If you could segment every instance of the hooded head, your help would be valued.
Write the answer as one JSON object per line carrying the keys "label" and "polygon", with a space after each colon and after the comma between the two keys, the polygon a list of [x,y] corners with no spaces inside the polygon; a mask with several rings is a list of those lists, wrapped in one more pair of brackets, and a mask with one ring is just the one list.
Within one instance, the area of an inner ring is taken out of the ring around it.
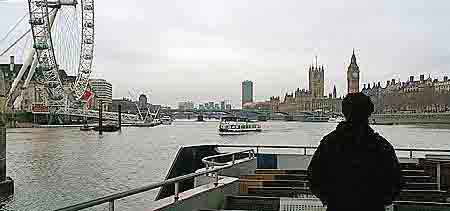
{"label": "hooded head", "polygon": [[374,106],[370,98],[364,94],[360,92],[356,92],[358,93],[350,93],[346,96],[342,102],[342,111],[345,117],[347,122],[351,122],[355,124],[366,123],[368,122],[368,119],[373,112],[374,110]]}

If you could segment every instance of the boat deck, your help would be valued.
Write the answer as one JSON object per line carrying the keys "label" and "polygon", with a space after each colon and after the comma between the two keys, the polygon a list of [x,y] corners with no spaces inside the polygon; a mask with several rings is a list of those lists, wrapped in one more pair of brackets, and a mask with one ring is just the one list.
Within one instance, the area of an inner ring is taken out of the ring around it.
{"label": "boat deck", "polygon": [[[214,210],[238,210],[245,211],[255,210],[266,211],[270,210],[291,211],[298,210],[325,211],[326,207],[311,192],[308,187],[308,182],[306,179],[306,169],[312,156],[306,153],[288,154],[258,153],[255,160],[247,160],[245,166],[239,165],[235,170],[234,175],[230,175],[225,172],[221,173],[224,177],[231,176],[237,180],[234,185],[238,186],[238,189],[231,192],[226,192],[218,196],[211,194],[205,197],[209,199],[218,197],[222,199],[213,199],[221,201],[219,206],[215,208],[209,207],[208,203],[202,205],[198,204],[197,210],[211,211]],[[440,172],[443,173],[444,167],[446,173],[437,178],[436,173],[436,163],[429,159],[413,157],[400,157],[399,160],[401,164],[405,184],[402,188],[401,193],[393,205],[386,207],[386,210],[434,210],[438,211],[445,210],[450,210],[450,165],[443,164],[449,160],[442,160]],[[245,172],[238,172],[244,169],[248,169],[250,165],[255,167],[251,173]],[[207,206],[204,209],[200,206]],[[158,210],[167,210],[165,209],[155,209]],[[200,185],[205,183],[197,183]]]}
{"label": "boat deck", "polygon": [[[114,202],[125,197],[162,187],[154,203],[148,210],[166,211],[183,210],[210,211],[214,210],[267,211],[325,211],[326,207],[309,190],[306,178],[306,169],[309,163],[314,147],[304,146],[268,146],[203,145],[199,146],[182,147],[178,152],[167,176],[162,182],[93,200],[61,209],[61,211],[78,210],[102,204],[108,202],[110,211],[114,210]],[[399,198],[385,210],[406,211],[450,211],[450,150],[416,149],[395,149],[401,152],[406,152],[409,157],[401,157],[400,160],[405,184],[402,188]],[[298,152],[287,154],[261,151],[266,148],[279,149],[294,148]],[[224,148],[232,152],[225,153]],[[421,153],[427,153],[423,157]]]}

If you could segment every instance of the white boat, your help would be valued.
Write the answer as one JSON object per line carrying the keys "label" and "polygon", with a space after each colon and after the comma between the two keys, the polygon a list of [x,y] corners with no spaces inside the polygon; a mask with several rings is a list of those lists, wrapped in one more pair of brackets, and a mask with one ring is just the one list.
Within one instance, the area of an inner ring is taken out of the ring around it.
{"label": "white boat", "polygon": [[163,116],[160,120],[163,125],[171,125],[172,123],[172,118],[169,116]]}
{"label": "white boat", "polygon": [[328,122],[333,123],[339,123],[346,120],[344,119],[346,118],[340,117],[332,117],[330,118],[329,118]]}
{"label": "white boat", "polygon": [[250,132],[261,132],[262,130],[261,125],[255,122],[251,121],[250,122],[248,118],[236,117],[222,117],[218,127],[219,133],[219,135],[237,135],[244,134]]}

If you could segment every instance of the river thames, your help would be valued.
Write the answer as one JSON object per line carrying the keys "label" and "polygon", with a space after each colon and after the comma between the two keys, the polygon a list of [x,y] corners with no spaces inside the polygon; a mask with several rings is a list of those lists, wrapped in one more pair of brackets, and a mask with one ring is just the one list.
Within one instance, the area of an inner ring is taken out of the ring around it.
{"label": "river thames", "polygon": [[[180,146],[200,144],[251,144],[296,145],[316,146],[322,137],[335,128],[336,124],[330,123],[272,122],[263,122],[264,132],[238,136],[226,136],[222,137],[217,134],[217,122],[175,122],[171,125],[148,128],[123,128],[120,133],[106,133],[102,136],[92,131],[87,132],[81,131],[77,128],[51,128],[7,129],[7,175],[12,177],[15,181],[15,195],[6,202],[2,203],[2,210],[50,210],[114,193],[138,187],[163,180]],[[450,149],[450,126],[428,126],[398,125],[396,126],[374,126],[374,129],[384,136],[396,147],[433,148]],[[148,210],[155,196],[156,190],[147,193],[129,197],[116,202],[117,210]],[[95,210],[106,210],[106,206],[98,206]]]}

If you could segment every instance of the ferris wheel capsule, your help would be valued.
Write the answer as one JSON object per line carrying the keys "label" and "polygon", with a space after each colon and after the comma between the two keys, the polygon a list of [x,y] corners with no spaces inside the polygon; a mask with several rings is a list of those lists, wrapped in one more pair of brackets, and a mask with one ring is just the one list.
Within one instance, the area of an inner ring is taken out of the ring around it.
{"label": "ferris wheel capsule", "polygon": [[41,18],[31,18],[29,21],[30,24],[35,25],[42,25],[44,24],[44,20]]}
{"label": "ferris wheel capsule", "polygon": [[89,54],[86,54],[82,57],[87,60],[92,60],[93,58],[93,56]]}
{"label": "ferris wheel capsule", "polygon": [[85,39],[84,42],[86,44],[93,44],[94,43],[93,39],[89,38],[87,39]]}
{"label": "ferris wheel capsule", "polygon": [[84,8],[86,10],[93,10],[94,8],[94,6],[89,4],[90,5],[85,5]]}
{"label": "ferris wheel capsule", "polygon": [[34,1],[34,5],[37,7],[45,7],[46,5],[46,1],[45,1],[39,0],[41,1]]}
{"label": "ferris wheel capsule", "polygon": [[87,27],[92,28],[94,27],[94,23],[91,21],[87,21],[87,23],[86,21],[84,25]]}
{"label": "ferris wheel capsule", "polygon": [[36,42],[33,44],[33,48],[37,49],[38,50],[44,50],[49,48],[49,47],[48,43],[44,41],[45,42],[40,41],[42,42]]}

